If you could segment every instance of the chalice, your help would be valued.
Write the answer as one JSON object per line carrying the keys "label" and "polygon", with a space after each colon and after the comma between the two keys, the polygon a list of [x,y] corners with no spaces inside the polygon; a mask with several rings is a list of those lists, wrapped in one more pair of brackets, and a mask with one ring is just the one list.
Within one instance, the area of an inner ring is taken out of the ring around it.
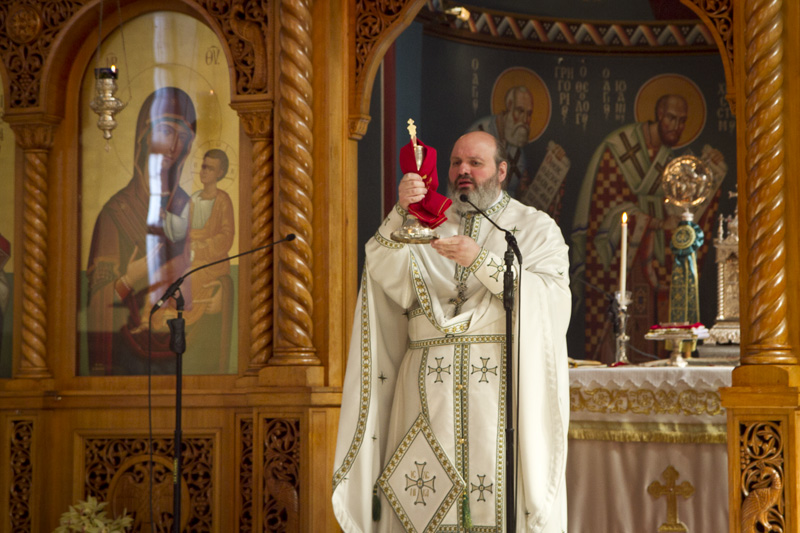
{"label": "chalice", "polygon": [[[401,227],[393,232],[392,231],[391,237],[394,241],[412,244],[426,244],[440,237],[432,228],[422,224],[418,218],[413,213],[416,204],[412,204],[409,208],[409,214]],[[408,119],[408,129],[410,136],[416,168],[402,168],[403,172],[420,172],[422,168],[425,157],[425,147],[417,141],[416,128],[413,119]],[[426,186],[431,187],[431,180],[435,186],[438,183],[435,178],[435,159],[434,161],[434,176],[432,180],[430,176],[424,176]],[[405,161],[401,156],[401,168]],[[409,167],[412,165],[406,163]]]}

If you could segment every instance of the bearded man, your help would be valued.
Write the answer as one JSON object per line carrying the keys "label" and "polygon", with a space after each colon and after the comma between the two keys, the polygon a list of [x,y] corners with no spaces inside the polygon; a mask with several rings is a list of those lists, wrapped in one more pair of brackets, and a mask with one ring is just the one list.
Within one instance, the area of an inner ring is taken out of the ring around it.
{"label": "bearded man", "polygon": [[[155,91],[143,102],[137,121],[134,151],[134,172],[130,182],[107,201],[95,222],[87,268],[88,286],[87,332],[90,372],[95,375],[147,373],[149,311],[168,285],[185,273],[190,264],[187,236],[189,229],[189,196],[179,185],[183,165],[190,152],[196,131],[195,109],[190,97],[177,87],[166,87]],[[152,373],[170,373],[174,368],[174,355],[169,348],[169,335],[166,330],[152,334]],[[190,284],[188,280],[180,289],[191,308]]]}
{"label": "bearded man", "polygon": [[[570,312],[567,249],[559,229],[549,216],[510,198],[500,187],[507,178],[508,163],[497,139],[485,132],[470,132],[459,138],[451,152],[448,179],[452,203],[445,222],[435,229],[442,237],[428,244],[401,244],[390,240],[391,233],[402,225],[409,205],[422,199],[427,192],[421,175],[407,173],[399,183],[399,202],[366,246],[366,259],[347,368],[335,461],[333,505],[339,523],[346,532],[427,530],[505,532],[506,510],[505,463],[506,363],[512,361],[520,386],[513,387],[518,395],[516,512],[518,531],[552,533],[566,531],[565,467],[569,408],[566,333]],[[507,360],[503,298],[505,235],[459,197],[464,193],[495,222],[515,233],[523,259],[523,268],[514,267],[519,345]]]}

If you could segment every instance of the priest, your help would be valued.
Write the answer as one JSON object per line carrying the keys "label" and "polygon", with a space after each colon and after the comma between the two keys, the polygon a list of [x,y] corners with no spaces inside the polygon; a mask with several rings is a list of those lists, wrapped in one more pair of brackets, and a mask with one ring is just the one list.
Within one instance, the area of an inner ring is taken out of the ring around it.
{"label": "priest", "polygon": [[[448,177],[452,205],[446,212],[447,220],[436,228],[441,237],[430,244],[403,244],[390,240],[391,233],[402,225],[410,204],[421,201],[427,192],[423,176],[408,172],[399,183],[398,203],[368,243],[345,380],[333,479],[333,508],[344,532],[460,531],[505,532],[506,508],[505,463],[506,387],[513,387],[517,433],[516,514],[518,531],[560,533],[567,531],[565,479],[569,406],[566,336],[570,313],[567,248],[560,230],[548,215],[510,198],[502,188],[509,167],[503,149],[492,135],[477,130],[459,138],[451,153]],[[515,234],[522,257],[522,269],[514,265],[516,341],[513,356],[506,357],[503,285],[505,235],[460,197],[464,194],[499,226]],[[505,365],[511,362],[518,384],[506,383]]]}

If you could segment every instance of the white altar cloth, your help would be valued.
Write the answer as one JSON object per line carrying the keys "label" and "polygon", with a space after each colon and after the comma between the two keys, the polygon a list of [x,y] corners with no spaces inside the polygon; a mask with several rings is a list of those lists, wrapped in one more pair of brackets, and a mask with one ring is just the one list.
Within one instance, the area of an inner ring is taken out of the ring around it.
{"label": "white altar cloth", "polygon": [[677,518],[693,533],[722,533],[728,530],[726,416],[720,401],[719,388],[731,385],[731,367],[667,367],[578,368],[570,370],[570,393],[571,413],[567,472],[569,533],[655,533],[667,520],[667,497],[653,498],[647,488],[654,482],[667,486],[663,473],[671,466],[679,473],[676,486],[688,481],[693,487],[693,494],[687,498],[677,495]]}

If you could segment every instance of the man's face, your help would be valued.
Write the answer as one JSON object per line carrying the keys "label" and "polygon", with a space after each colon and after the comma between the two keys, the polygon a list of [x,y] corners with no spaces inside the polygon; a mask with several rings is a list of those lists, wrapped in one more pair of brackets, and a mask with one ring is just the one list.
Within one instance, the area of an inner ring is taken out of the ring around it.
{"label": "man's face", "polygon": [[668,147],[672,147],[677,145],[684,130],[688,114],[686,102],[681,98],[669,97],[659,112],[657,119],[658,121],[658,132],[662,143]]}
{"label": "man's face", "polygon": [[192,141],[192,137],[191,133],[175,124],[167,122],[159,122],[153,128],[150,135],[150,161],[160,163],[155,168],[167,169],[172,167],[178,160]]}
{"label": "man's face", "polygon": [[531,94],[525,91],[517,91],[511,104],[511,108],[506,110],[504,117],[504,134],[507,144],[519,147],[523,146],[528,142],[530,131],[530,126],[533,110],[533,102]]}
{"label": "man's face", "polygon": [[467,194],[480,208],[489,207],[480,204],[484,201],[476,202],[473,193],[488,197],[490,202],[494,201],[500,193],[500,183],[506,179],[507,164],[503,162],[499,166],[495,164],[495,146],[494,141],[490,134],[483,132],[472,132],[461,137],[456,143],[451,153],[448,177],[451,197],[457,200],[461,194]]}
{"label": "man's face", "polygon": [[210,157],[205,157],[202,164],[200,172],[200,181],[204,184],[215,183],[222,178],[222,163],[220,160]]}

